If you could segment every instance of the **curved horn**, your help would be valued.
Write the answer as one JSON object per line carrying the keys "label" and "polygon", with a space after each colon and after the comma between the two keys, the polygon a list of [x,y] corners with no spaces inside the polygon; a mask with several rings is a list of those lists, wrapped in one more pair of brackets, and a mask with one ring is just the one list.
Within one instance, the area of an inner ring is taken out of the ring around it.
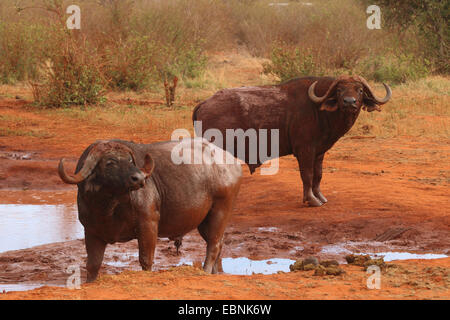
{"label": "curved horn", "polygon": [[317,81],[316,81],[309,87],[308,92],[309,97],[314,103],[318,103],[318,104],[323,102],[325,98],[325,96],[323,97],[317,97],[314,92],[315,87],[317,83]]}
{"label": "curved horn", "polygon": [[318,81],[316,81],[309,87],[308,91],[308,95],[311,100],[315,103],[320,104],[324,102],[329,96],[329,95],[334,88],[337,84],[339,79],[336,79],[330,86],[327,91],[325,95],[321,97],[317,97],[314,92],[315,91],[315,87]]}
{"label": "curved horn", "polygon": [[383,83],[383,87],[384,86],[386,91],[386,95],[385,97],[381,99],[375,96],[370,86],[364,78],[360,77],[359,77],[363,85],[366,87],[370,94],[373,98],[376,103],[380,105],[387,103],[391,98],[392,96],[392,92],[390,88],[387,84]]}
{"label": "curved horn", "polygon": [[85,161],[83,166],[80,171],[76,174],[74,175],[70,175],[65,171],[64,164],[64,158],[60,160],[58,168],[58,172],[60,177],[65,183],[70,184],[77,184],[81,182],[87,178],[90,175],[97,164],[98,160],[93,154],[92,156],[92,149],[90,153],[88,156]]}

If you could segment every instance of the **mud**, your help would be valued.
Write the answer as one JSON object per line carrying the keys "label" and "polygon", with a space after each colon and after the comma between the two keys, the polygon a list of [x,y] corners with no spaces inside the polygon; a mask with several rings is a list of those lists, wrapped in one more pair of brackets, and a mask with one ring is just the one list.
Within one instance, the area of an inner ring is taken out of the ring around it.
{"label": "mud", "polygon": [[[450,255],[450,204],[449,197],[450,175],[450,141],[416,137],[376,138],[377,137],[343,137],[325,157],[322,190],[329,202],[321,208],[310,208],[301,203],[300,174],[294,157],[281,158],[279,174],[272,176],[261,176],[258,171],[251,177],[246,168],[242,187],[225,238],[223,258],[246,258],[252,260],[285,259],[293,261],[315,255],[322,260],[335,259],[342,265],[346,254],[401,252],[420,254],[430,253]],[[76,202],[76,188],[63,184],[57,175],[56,168],[60,156],[68,159],[68,170],[74,169],[77,158],[85,147],[98,137],[111,137],[110,128],[90,128],[80,120],[73,119],[70,123],[45,118],[42,114],[26,111],[25,102],[9,100],[0,103],[0,111],[11,116],[18,116],[48,132],[48,136],[0,136],[0,204],[36,204],[73,206]],[[63,285],[68,277],[67,266],[79,264],[84,278],[85,251],[83,240],[79,239],[0,253],[0,283],[12,285],[46,283]],[[178,256],[172,241],[159,239],[154,269],[163,270],[182,264],[198,264],[204,259],[205,245],[197,232],[193,231],[183,239],[183,245]],[[116,274],[128,270],[139,270],[136,240],[128,243],[108,246],[101,274]],[[117,130],[115,137],[143,142],[153,142],[169,138],[149,133],[136,139],[132,130]],[[74,132],[69,137],[65,132]]]}

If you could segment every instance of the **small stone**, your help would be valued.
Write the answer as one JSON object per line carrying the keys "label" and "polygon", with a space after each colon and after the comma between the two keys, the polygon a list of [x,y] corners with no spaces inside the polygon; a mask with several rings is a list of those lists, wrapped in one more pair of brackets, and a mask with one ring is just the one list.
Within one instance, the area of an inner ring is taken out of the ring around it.
{"label": "small stone", "polygon": [[318,267],[317,266],[311,263],[309,264],[307,264],[303,266],[303,270],[306,271],[314,270]]}
{"label": "small stone", "polygon": [[304,260],[300,259],[298,260],[293,264],[289,266],[291,272],[302,270],[303,270],[303,261]]}
{"label": "small stone", "polygon": [[371,260],[371,257],[368,255],[354,255],[353,254],[345,256],[345,258],[348,264],[350,264],[360,266],[364,266],[364,265],[367,261]]}
{"label": "small stone", "polygon": [[322,276],[326,275],[326,268],[321,265],[320,265],[316,267],[314,274],[314,276]]}
{"label": "small stone", "polygon": [[323,260],[325,261],[321,261],[320,264],[321,265],[325,267],[335,266],[339,266],[339,263],[335,260]]}
{"label": "small stone", "polygon": [[316,257],[310,256],[312,257],[308,257],[303,261],[304,265],[312,264],[316,266],[319,265],[319,261]]}
{"label": "small stone", "polygon": [[380,259],[371,259],[365,262],[364,262],[363,266],[366,271],[368,267],[374,265],[380,267],[381,271],[382,270],[386,269],[386,265],[383,258],[378,258]]}
{"label": "small stone", "polygon": [[335,276],[340,275],[346,272],[338,266],[331,266],[326,268],[325,269],[327,275],[331,275]]}

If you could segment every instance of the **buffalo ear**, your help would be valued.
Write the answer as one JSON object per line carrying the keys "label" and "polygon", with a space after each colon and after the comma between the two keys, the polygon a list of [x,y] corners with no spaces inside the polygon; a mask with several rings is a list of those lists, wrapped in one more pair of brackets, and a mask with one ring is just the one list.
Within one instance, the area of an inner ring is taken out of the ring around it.
{"label": "buffalo ear", "polygon": [[370,98],[365,92],[364,94],[363,105],[364,103],[363,109],[369,112],[375,111],[375,110],[380,112],[381,110],[381,109],[372,98]]}
{"label": "buffalo ear", "polygon": [[85,181],[85,183],[84,187],[86,192],[98,192],[100,189],[101,187],[102,186],[97,183],[96,182],[96,173],[92,173]]}
{"label": "buffalo ear", "polygon": [[145,156],[144,165],[141,170],[149,177],[153,171],[154,169],[154,161],[150,155],[151,154],[146,154]]}
{"label": "buffalo ear", "polygon": [[336,98],[332,98],[324,101],[321,105],[320,110],[322,111],[326,111],[333,112],[337,110],[338,108],[338,102]]}

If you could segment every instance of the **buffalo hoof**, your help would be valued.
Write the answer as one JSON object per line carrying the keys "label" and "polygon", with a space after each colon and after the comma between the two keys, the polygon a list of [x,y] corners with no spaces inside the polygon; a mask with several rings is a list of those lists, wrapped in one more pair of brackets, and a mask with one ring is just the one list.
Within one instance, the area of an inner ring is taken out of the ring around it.
{"label": "buffalo hoof", "polygon": [[306,203],[311,207],[319,207],[323,205],[323,204],[320,200],[315,197],[310,197],[306,199],[305,198],[303,202]]}
{"label": "buffalo hoof", "polygon": [[324,204],[328,202],[328,200],[322,195],[324,194],[318,193],[314,195],[318,198],[318,200],[322,202],[322,204]]}

